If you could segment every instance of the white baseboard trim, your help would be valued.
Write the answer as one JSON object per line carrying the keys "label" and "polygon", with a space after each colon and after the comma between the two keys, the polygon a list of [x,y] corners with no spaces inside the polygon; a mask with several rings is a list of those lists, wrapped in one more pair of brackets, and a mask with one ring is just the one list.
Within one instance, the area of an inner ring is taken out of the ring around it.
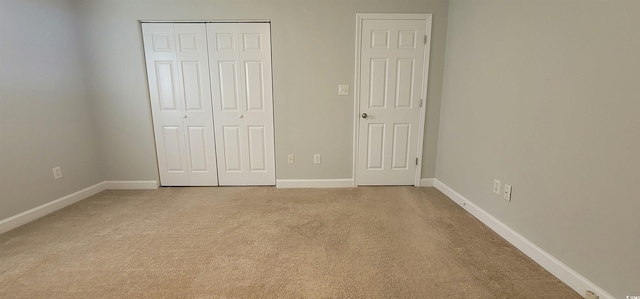
{"label": "white baseboard trim", "polygon": [[497,219],[445,184],[436,179],[434,183],[435,187],[483,223],[518,249],[581,295],[584,296],[586,290],[590,290],[600,296],[600,298],[614,299],[613,296],[566,265]]}
{"label": "white baseboard trim", "polygon": [[0,221],[0,234],[8,231],[47,215],[72,204],[96,194],[105,190],[105,186],[104,182],[102,182],[55,200],[44,204]]}
{"label": "white baseboard trim", "polygon": [[420,182],[420,186],[418,187],[434,187],[435,179],[433,178],[421,178]]}
{"label": "white baseboard trim", "polygon": [[75,203],[108,189],[158,189],[158,181],[104,181],[61,198],[57,199],[8,218],[0,220],[0,234],[4,233],[8,231],[30,222],[54,212]]}
{"label": "white baseboard trim", "polygon": [[280,179],[276,181],[276,187],[279,188],[336,188],[355,187],[353,179]]}
{"label": "white baseboard trim", "polygon": [[146,189],[157,189],[159,186],[158,181],[105,181],[105,189],[117,190],[128,189],[139,189],[137,190]]}

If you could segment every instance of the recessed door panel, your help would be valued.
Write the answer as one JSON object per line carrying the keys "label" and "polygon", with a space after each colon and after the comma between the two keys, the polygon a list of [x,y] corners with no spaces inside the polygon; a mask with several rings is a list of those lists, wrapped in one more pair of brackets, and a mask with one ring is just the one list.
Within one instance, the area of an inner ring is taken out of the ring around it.
{"label": "recessed door panel", "polygon": [[165,32],[152,33],[147,36],[151,36],[152,42],[151,40],[153,52],[173,52],[173,34],[171,29],[167,30],[165,28],[159,29]]}
{"label": "recessed door panel", "polygon": [[223,152],[224,158],[225,171],[242,172],[242,161],[241,163],[242,156],[241,147],[240,143],[242,139],[240,135],[240,126],[229,126],[223,125],[222,128],[223,135],[222,138],[224,150]]}
{"label": "recessed door panel", "polygon": [[162,128],[163,139],[164,141],[163,147],[166,154],[165,157],[168,172],[184,172],[185,170],[184,166],[182,163],[184,153],[181,150],[182,144],[181,146],[182,141],[180,137],[181,128],[177,126],[166,126]]}
{"label": "recessed door panel", "polygon": [[192,51],[197,52],[198,50],[198,37],[196,33],[178,33],[178,39],[180,47],[180,51],[184,52],[188,51]]}
{"label": "recessed door panel", "polygon": [[235,39],[236,33],[216,33],[215,36],[216,43],[216,47],[218,51],[235,51],[236,49],[235,45],[236,45]]}
{"label": "recessed door panel", "polygon": [[404,170],[408,169],[409,163],[408,161],[410,145],[410,136],[411,124],[393,124],[393,137],[392,150],[393,148],[392,157],[392,163],[391,167],[396,170],[399,169]]}
{"label": "recessed door panel", "polygon": [[249,171],[255,172],[256,171],[263,172],[267,170],[266,165],[266,146],[265,139],[266,139],[264,126],[248,126],[249,156]]}
{"label": "recessed door panel", "polygon": [[415,30],[400,30],[398,34],[398,48],[401,49],[415,49],[416,45],[417,35],[417,31]]}
{"label": "recessed door panel", "polygon": [[385,124],[370,123],[368,124],[367,149],[367,170],[380,170],[384,168],[384,160],[385,128]]}
{"label": "recessed door panel", "polygon": [[262,62],[260,61],[245,61],[245,73],[246,95],[247,102],[246,104],[247,110],[264,110],[264,89]]}
{"label": "recessed door panel", "polygon": [[370,61],[370,89],[369,108],[385,108],[386,106],[387,89],[388,73],[388,59],[384,58],[372,58]]}
{"label": "recessed door panel", "polygon": [[195,111],[193,110],[201,111],[203,108],[203,101],[201,91],[202,90],[200,74],[200,63],[197,61],[182,61],[182,76],[184,84],[184,90],[185,106],[187,111]]}
{"label": "recessed door panel", "polygon": [[219,72],[219,80],[220,92],[221,106],[222,110],[227,111],[235,111],[239,110],[237,90],[238,88],[237,82],[236,65],[236,61],[221,61],[218,66]]}
{"label": "recessed door panel", "polygon": [[388,48],[389,46],[389,31],[387,30],[372,30],[371,33],[371,48],[384,49]]}
{"label": "recessed door panel", "polygon": [[243,39],[244,51],[258,51],[262,50],[261,43],[261,34],[257,33],[244,33],[243,35]]}
{"label": "recessed door panel", "polygon": [[399,58],[397,61],[396,84],[395,103],[395,108],[411,108],[413,96],[414,70],[414,63],[415,59],[411,58]]}
{"label": "recessed door panel", "polygon": [[173,67],[173,61],[156,61],[155,64],[156,65],[157,83],[159,99],[160,107],[161,110],[176,110],[177,108],[176,100],[174,92]]}
{"label": "recessed door panel", "polygon": [[207,150],[206,133],[205,127],[191,126],[187,128],[188,136],[188,141],[190,152],[191,171],[198,172],[208,171],[207,158]]}

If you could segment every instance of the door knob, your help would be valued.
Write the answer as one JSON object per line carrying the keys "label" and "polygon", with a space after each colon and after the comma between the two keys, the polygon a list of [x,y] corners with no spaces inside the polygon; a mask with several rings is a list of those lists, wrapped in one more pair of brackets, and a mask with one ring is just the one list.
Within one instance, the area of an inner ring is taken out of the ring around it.
{"label": "door knob", "polygon": [[362,113],[362,118],[366,119],[368,117],[367,113]]}
{"label": "door knob", "polygon": [[239,115],[239,118],[243,118],[244,116],[243,115]]}
{"label": "door knob", "polygon": [[187,118],[189,116],[185,115],[184,114],[183,118]]}

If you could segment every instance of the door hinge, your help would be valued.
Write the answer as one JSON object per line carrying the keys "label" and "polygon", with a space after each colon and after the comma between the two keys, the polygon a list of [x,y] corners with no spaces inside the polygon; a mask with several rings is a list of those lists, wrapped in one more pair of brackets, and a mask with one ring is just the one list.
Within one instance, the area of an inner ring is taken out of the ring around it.
{"label": "door hinge", "polygon": [[427,42],[428,39],[426,34],[424,37],[424,43],[426,46]]}
{"label": "door hinge", "polygon": [[418,159],[420,158],[416,158],[416,165],[420,165],[418,163],[419,160]]}
{"label": "door hinge", "polygon": [[420,107],[424,106],[423,105],[423,101],[424,100],[420,99]]}

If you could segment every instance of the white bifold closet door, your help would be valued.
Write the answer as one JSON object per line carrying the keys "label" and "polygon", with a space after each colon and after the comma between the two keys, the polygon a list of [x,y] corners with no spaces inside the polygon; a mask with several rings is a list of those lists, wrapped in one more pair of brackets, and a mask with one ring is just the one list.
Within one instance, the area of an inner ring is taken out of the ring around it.
{"label": "white bifold closet door", "polygon": [[270,24],[263,23],[143,23],[142,27],[161,185],[168,186],[264,185],[275,185],[275,168],[270,36]]}
{"label": "white bifold closet door", "polygon": [[150,95],[161,185],[166,186],[218,186],[211,94],[205,24],[144,23],[142,26]]}
{"label": "white bifold closet door", "polygon": [[270,23],[208,23],[207,32],[215,126],[218,172],[220,185],[275,185],[275,167],[271,62]]}

